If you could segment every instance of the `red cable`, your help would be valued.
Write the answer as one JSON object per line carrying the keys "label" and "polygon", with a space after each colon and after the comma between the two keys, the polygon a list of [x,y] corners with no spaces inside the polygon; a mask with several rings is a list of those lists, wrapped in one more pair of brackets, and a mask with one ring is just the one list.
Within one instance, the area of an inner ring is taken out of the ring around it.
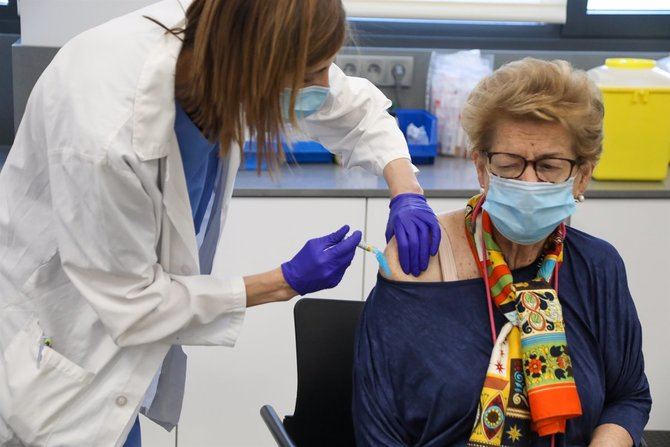
{"label": "red cable", "polygon": [[[486,293],[487,295],[487,301],[491,331],[493,344],[495,345],[497,338],[495,325],[495,321],[493,313],[493,302],[491,294],[488,276],[487,263],[487,251],[483,240],[482,241],[484,254],[483,265],[483,269]],[[481,238],[483,239],[483,233]]]}

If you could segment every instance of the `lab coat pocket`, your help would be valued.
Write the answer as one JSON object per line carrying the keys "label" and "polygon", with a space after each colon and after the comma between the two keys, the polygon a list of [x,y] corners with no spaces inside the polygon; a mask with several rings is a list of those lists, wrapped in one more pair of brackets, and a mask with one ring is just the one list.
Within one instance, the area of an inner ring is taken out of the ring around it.
{"label": "lab coat pocket", "polygon": [[93,379],[94,374],[83,369],[44,343],[44,334],[37,320],[33,319],[26,327],[17,334],[4,351],[4,362],[6,366],[7,382],[11,397],[7,422],[23,442],[33,446],[46,445],[51,432],[56,428],[62,413]]}

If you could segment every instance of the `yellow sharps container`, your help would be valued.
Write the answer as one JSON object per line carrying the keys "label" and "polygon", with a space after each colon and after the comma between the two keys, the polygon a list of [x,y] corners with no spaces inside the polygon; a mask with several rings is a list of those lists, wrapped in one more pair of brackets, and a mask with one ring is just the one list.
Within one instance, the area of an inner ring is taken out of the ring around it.
{"label": "yellow sharps container", "polygon": [[602,91],[605,109],[603,155],[594,173],[594,178],[601,180],[637,180],[658,181],[666,178],[670,159],[670,73],[657,68],[655,60],[641,59],[607,59],[605,65],[592,69],[588,73]]}

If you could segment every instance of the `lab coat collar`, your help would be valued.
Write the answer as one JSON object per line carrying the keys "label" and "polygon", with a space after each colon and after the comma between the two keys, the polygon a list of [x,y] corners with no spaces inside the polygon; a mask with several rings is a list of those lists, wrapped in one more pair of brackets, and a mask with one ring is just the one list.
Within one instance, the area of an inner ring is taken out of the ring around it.
{"label": "lab coat collar", "polygon": [[[174,93],[175,85],[176,62],[182,47],[182,40],[166,31],[154,46],[146,60],[141,71],[137,87],[134,104],[132,145],[139,158],[144,161],[164,157],[170,152],[171,145],[176,144],[174,137],[175,105]],[[170,0],[165,2],[162,8],[150,16],[169,28],[181,28],[185,26],[185,12],[190,4],[191,0]]]}
{"label": "lab coat collar", "polygon": [[[195,232],[179,148],[174,129],[175,117],[175,100],[174,96],[176,64],[183,43],[178,37],[166,32],[161,35],[144,64],[140,74],[134,102],[132,147],[140,159],[144,161],[162,158],[161,163],[163,201],[167,215],[185,244],[191,256],[193,273],[199,270]],[[150,15],[169,29],[185,27],[185,12],[191,2],[186,0],[170,0],[164,2],[163,7]]]}

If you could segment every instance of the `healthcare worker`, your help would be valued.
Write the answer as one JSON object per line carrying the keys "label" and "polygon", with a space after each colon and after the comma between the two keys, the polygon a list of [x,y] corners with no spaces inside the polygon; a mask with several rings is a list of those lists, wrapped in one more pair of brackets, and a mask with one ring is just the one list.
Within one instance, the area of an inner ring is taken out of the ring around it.
{"label": "healthcare worker", "polygon": [[329,235],[308,241],[295,257],[272,271],[240,278],[223,278],[210,273],[215,249],[228,209],[245,135],[258,141],[259,155],[271,161],[278,157],[276,142],[289,122],[343,158],[346,167],[359,166],[386,178],[392,197],[387,237],[396,236],[404,269],[418,276],[438,248],[440,233],[436,217],[422,196],[403,136],[386,110],[391,103],[367,81],[346,76],[331,62],[345,40],[346,22],[341,0],[166,0],[81,34],[63,47],[36,84],[0,180],[0,445],[115,446],[139,442],[138,411],[170,430],[179,420],[187,360],[180,345],[234,345],[247,308],[337,286],[352,259],[362,234],[345,227]]}

